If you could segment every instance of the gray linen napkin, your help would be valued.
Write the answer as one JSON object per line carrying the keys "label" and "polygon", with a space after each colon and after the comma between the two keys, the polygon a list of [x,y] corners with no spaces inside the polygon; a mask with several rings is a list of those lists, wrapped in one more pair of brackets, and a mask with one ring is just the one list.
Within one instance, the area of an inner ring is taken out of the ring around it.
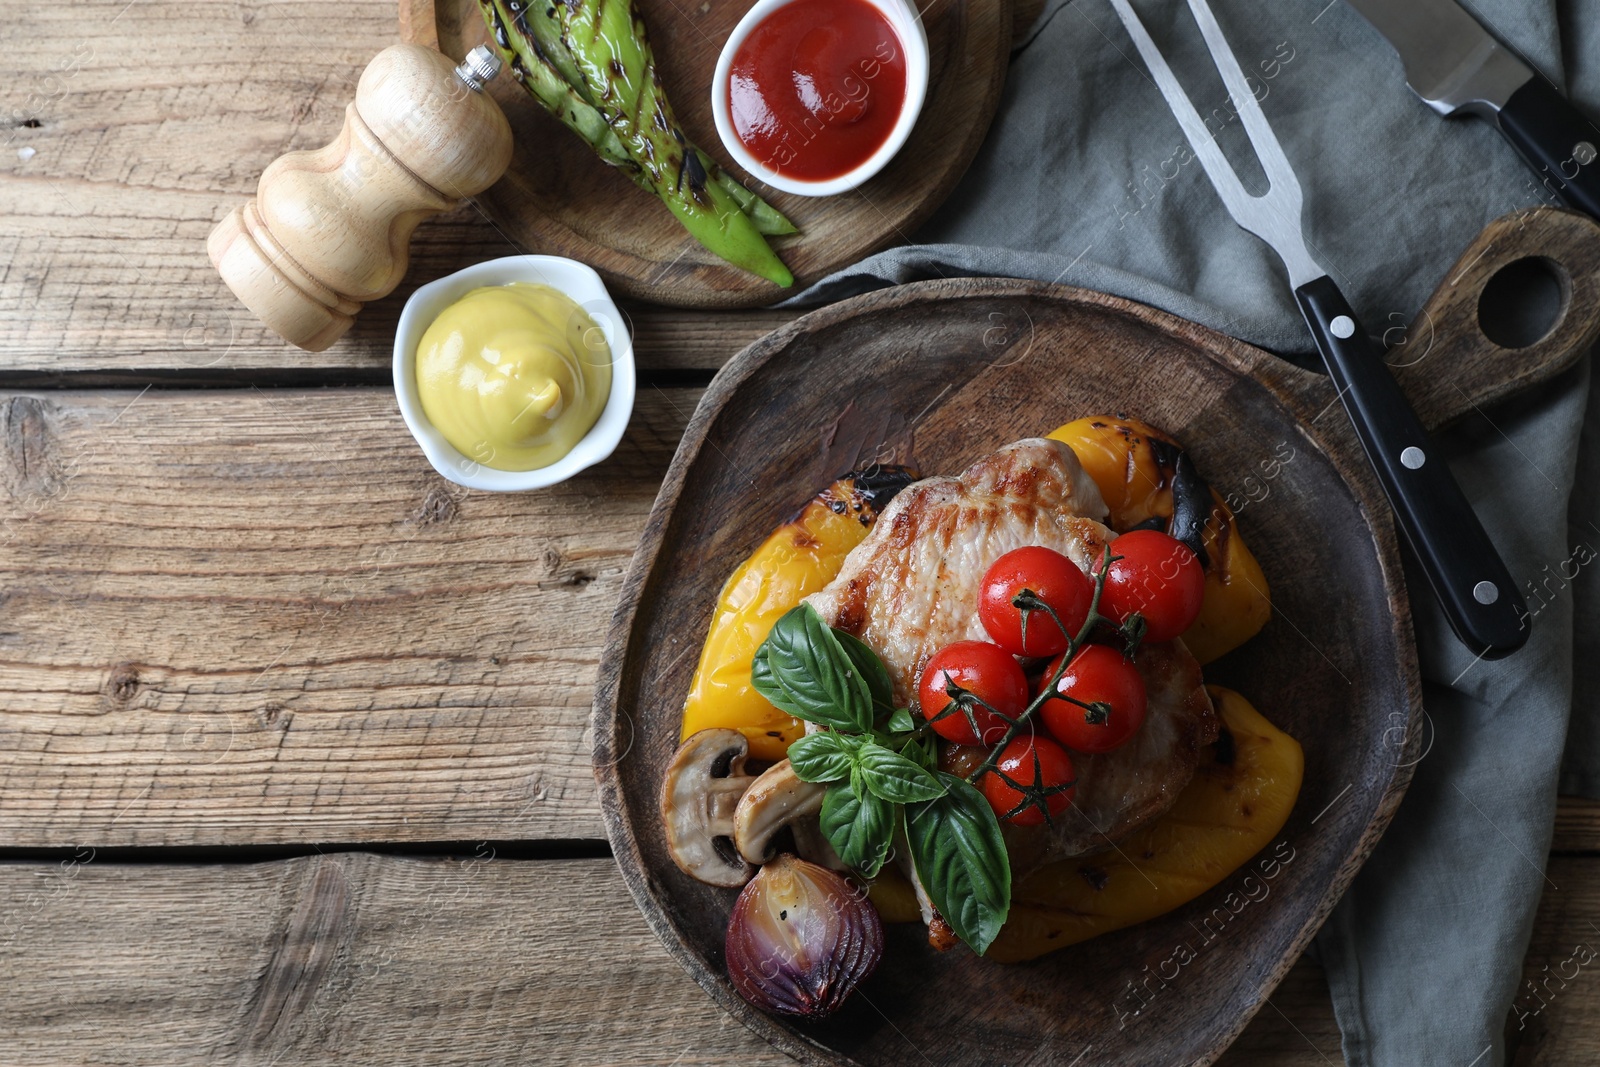
{"label": "gray linen napkin", "polygon": [[[1519,581],[1541,583],[1544,593],[1529,647],[1506,661],[1476,664],[1453,639],[1428,595],[1413,599],[1429,721],[1428,748],[1392,828],[1318,938],[1349,1062],[1360,1067],[1501,1063],[1507,1012],[1524,1022],[1542,1001],[1517,994],[1533,916],[1543,889],[1557,788],[1600,796],[1600,726],[1589,695],[1600,691],[1600,569],[1582,566],[1600,552],[1600,422],[1585,426],[1590,380],[1586,362],[1558,382],[1455,427],[1445,439],[1457,475]],[[1155,305],[1284,354],[1308,353],[1311,345],[1273,252],[1233,224],[1196,162],[1175,163],[1182,136],[1106,0],[1052,1],[1016,51],[998,118],[969,174],[914,244],[873,257],[820,283],[790,302],[813,305],[891,283],[959,275],[1017,276],[1087,286]],[[1500,135],[1477,122],[1443,122],[1405,89],[1398,58],[1351,8],[1330,0],[1213,0],[1214,8],[1305,188],[1308,238],[1371,329],[1408,322],[1454,260],[1488,220],[1546,200]],[[1483,21],[1594,115],[1600,115],[1600,0],[1467,0]],[[1141,12],[1232,160],[1247,158],[1242,131],[1183,3],[1143,1]],[[1586,701],[1567,738],[1574,677],[1575,597],[1578,689]]]}

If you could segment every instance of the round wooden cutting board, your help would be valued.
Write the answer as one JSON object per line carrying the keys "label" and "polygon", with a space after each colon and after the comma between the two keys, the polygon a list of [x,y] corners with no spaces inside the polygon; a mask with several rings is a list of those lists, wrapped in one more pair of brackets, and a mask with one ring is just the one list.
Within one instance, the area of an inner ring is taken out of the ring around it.
{"label": "round wooden cutting board", "polygon": [[[1235,1038],[1305,947],[1388,825],[1422,750],[1421,688],[1391,515],[1327,380],[1195,324],[1112,296],[1027,282],[959,279],[903,286],[816,311],[749,347],[719,374],[694,416],[661,491],[627,581],[602,662],[594,716],[597,775],[613,851],[639,905],[666,946],[726,1011],[802,1062],[820,1064],[937,1064],[1210,1063]],[[1132,414],[1177,434],[1215,489],[1247,501],[1236,516],[1270,583],[1274,617],[1258,637],[1206,669],[1207,679],[1236,688],[1305,747],[1305,784],[1281,839],[1197,900],[1157,919],[1015,966],[984,961],[962,948],[935,953],[918,924],[890,926],[882,965],[835,1018],[811,1024],[765,1015],[742,1001],[725,979],[722,944],[735,893],[696,882],[677,870],[664,846],[657,796],[665,765],[679,742],[681,708],[721,582],[769,532],[838,474],[869,461],[913,462],[925,473],[954,473],[996,447],[1102,411]],[[1546,212],[1492,225],[1460,260],[1392,364],[1425,420],[1434,426],[1571,365],[1600,332],[1600,228],[1575,214]],[[1479,330],[1479,295],[1501,268],[1534,252],[1560,259],[1562,313],[1545,339],[1522,349],[1499,348]]]}
{"label": "round wooden cutting board", "polygon": [[[509,171],[477,201],[505,236],[528,252],[566,256],[593,266],[615,290],[637,299],[683,307],[722,308],[762,306],[885,247],[910,240],[909,235],[949,194],[976,153],[998,104],[1011,47],[1011,0],[937,0],[921,5],[930,48],[930,84],[923,110],[910,139],[886,168],[858,190],[816,199],[773,191],[732,166],[713,125],[709,88],[721,46],[749,6],[745,0],[638,0],[671,103],[687,135],[750,188],[786,214],[801,232],[770,241],[797,279],[795,290],[786,290],[725,263],[694,241],[661,203],[598,159],[588,146],[549,115],[508,75],[496,78],[490,90],[512,124],[516,148]],[[434,46],[456,60],[489,38],[476,0],[400,0],[400,33],[406,41]]]}

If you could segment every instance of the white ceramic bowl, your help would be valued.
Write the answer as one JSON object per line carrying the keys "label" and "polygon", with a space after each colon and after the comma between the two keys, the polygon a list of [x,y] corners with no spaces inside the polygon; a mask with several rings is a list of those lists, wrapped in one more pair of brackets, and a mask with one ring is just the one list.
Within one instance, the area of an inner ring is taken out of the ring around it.
{"label": "white ceramic bowl", "polygon": [[923,106],[929,81],[929,48],[921,17],[910,0],[867,0],[888,19],[906,54],[905,102],[897,121],[883,145],[863,163],[847,173],[826,181],[807,181],[781,175],[751,154],[734,130],[728,99],[732,58],[757,24],[777,9],[795,0],[757,0],[735,27],[721,51],[712,84],[713,117],[722,143],[739,167],[774,188],[800,196],[830,196],[859,186],[879,172],[906,142]]}
{"label": "white ceramic bowl", "polygon": [[[586,265],[560,257],[526,254],[481,262],[418,288],[406,302],[397,328],[393,358],[393,381],[403,419],[433,467],[445,478],[469,488],[507,492],[532,490],[558,483],[610,456],[622,438],[631,415],[635,397],[636,375],[630,336],[624,320],[597,273]],[[607,403],[594,425],[569,453],[555,463],[530,471],[516,472],[493,469],[459,452],[428,420],[422,408],[416,381],[416,350],[425,331],[446,307],[475,288],[513,282],[541,283],[561,291],[586,310],[604,336],[612,356],[612,383]]]}

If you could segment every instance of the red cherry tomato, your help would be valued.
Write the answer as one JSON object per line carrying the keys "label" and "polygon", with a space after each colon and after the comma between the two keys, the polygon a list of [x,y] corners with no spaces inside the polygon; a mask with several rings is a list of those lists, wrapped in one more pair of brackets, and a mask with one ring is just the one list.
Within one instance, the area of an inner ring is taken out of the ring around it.
{"label": "red cherry tomato", "polygon": [[[981,583],[978,610],[981,621],[992,639],[1007,651],[1022,656],[1049,656],[1063,653],[1086,621],[1093,594],[1093,582],[1069,557],[1041,545],[1016,549],[1001,556],[986,572]],[[1067,630],[1065,634],[1045,610],[1032,610],[1025,613],[1012,602],[1024,590],[1031,591],[1054,610]]]}
{"label": "red cherry tomato", "polygon": [[1100,613],[1120,625],[1135,612],[1143,616],[1146,626],[1145,639],[1159,642],[1176,638],[1189,628],[1199,613],[1204,596],[1204,570],[1192,549],[1159,530],[1136,530],[1114,538],[1110,546],[1113,555],[1123,557],[1111,563],[1099,604]]}
{"label": "red cherry tomato", "polygon": [[977,641],[960,641],[943,648],[930,659],[922,674],[919,687],[919,701],[922,713],[939,735],[960,745],[996,744],[1008,729],[1007,723],[983,705],[974,702],[970,706],[971,718],[961,709],[951,710],[949,714],[939,717],[953,701],[946,688],[952,683],[1004,715],[1015,719],[1030,702],[1029,685],[1020,665],[1012,655],[996,645]]}
{"label": "red cherry tomato", "polygon": [[983,794],[998,816],[1018,826],[1037,826],[1045,821],[1047,808],[1052,820],[1070,805],[1074,793],[1075,773],[1069,754],[1056,742],[1042,735],[1024,735],[1016,738],[1004,749],[993,771],[986,773],[980,783]]}
{"label": "red cherry tomato", "polygon": [[[1057,683],[1056,692],[1062,695],[1047,700],[1038,712],[1051,735],[1068,749],[1089,753],[1105,753],[1123,745],[1143,724],[1146,714],[1147,696],[1144,681],[1137,669],[1119,650],[1103,645],[1089,645],[1079,650]],[[1059,667],[1059,658],[1046,669],[1046,684]]]}

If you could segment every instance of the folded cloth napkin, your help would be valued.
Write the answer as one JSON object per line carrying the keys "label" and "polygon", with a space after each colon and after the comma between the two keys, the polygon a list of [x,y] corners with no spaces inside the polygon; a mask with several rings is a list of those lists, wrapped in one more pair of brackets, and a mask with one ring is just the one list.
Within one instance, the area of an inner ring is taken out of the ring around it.
{"label": "folded cloth napkin", "polygon": [[[1388,834],[1318,938],[1349,1063],[1364,1067],[1499,1064],[1536,907],[1544,889],[1557,789],[1600,796],[1600,722],[1592,706],[1600,685],[1600,580],[1586,563],[1600,557],[1600,419],[1588,426],[1588,362],[1557,382],[1496,408],[1444,435],[1452,466],[1518,580],[1540,588],[1532,640],[1506,661],[1476,663],[1453,639],[1426,591],[1412,598],[1429,721],[1426,753]],[[812,305],[892,283],[960,275],[1022,276],[1107,291],[1169,310],[1287,356],[1312,351],[1275,253],[1233,224],[1198,164],[1179,151],[1184,138],[1106,0],[1052,0],[1016,48],[1000,112],[970,172],[914,244],[878,255],[817,284],[790,303]],[[1480,122],[1441,120],[1404,88],[1400,61],[1354,10],[1336,0],[1211,0],[1303,187],[1309,241],[1371,328],[1409,322],[1448,267],[1488,221],[1547,199],[1502,137]],[[1583,107],[1600,117],[1600,0],[1466,0],[1480,19]],[[1184,4],[1143,1],[1141,13],[1232,160],[1248,159],[1242,130]],[[1576,640],[1579,705],[1569,736]],[[1413,571],[1409,588],[1428,588]]]}

